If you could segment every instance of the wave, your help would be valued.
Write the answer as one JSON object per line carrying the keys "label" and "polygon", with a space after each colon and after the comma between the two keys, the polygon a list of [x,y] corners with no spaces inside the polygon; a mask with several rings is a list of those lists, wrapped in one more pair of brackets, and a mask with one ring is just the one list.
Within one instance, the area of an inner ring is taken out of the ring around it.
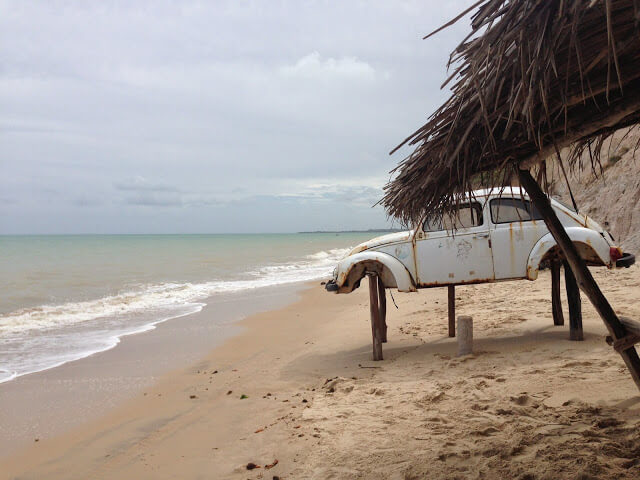
{"label": "wave", "polygon": [[144,285],[132,290],[98,299],[78,302],[70,302],[58,305],[45,305],[33,308],[24,309],[0,315],[0,336],[25,333],[34,330],[52,329],[69,326],[103,317],[128,315],[144,311],[179,306],[199,301],[214,295],[316,279],[330,274],[333,266],[350,249],[332,249],[327,252],[323,251],[307,256],[305,261],[263,266],[256,270],[247,273],[255,278],[247,280],[219,280],[202,283],[165,283]]}
{"label": "wave", "polygon": [[205,305],[202,301],[209,297],[259,288],[313,280],[328,276],[339,259],[349,252],[348,248],[323,251],[308,255],[301,260],[284,263],[263,265],[245,274],[246,279],[228,280],[221,279],[200,283],[162,283],[141,285],[120,293],[91,300],[27,308],[0,315],[0,352],[0,383],[11,380],[19,376],[51,368],[115,347],[123,336],[138,333],[152,329],[161,322],[200,311]]}

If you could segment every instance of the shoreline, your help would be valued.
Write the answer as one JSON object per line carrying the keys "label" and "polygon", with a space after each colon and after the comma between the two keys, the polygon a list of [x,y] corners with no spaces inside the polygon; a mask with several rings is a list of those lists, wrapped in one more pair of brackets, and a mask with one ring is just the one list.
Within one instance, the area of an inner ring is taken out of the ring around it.
{"label": "shoreline", "polygon": [[61,435],[118,407],[171,372],[189,366],[204,357],[213,349],[222,344],[229,338],[242,332],[241,320],[258,312],[276,309],[295,301],[299,294],[306,286],[306,281],[277,287],[267,287],[209,297],[201,301],[204,305],[200,310],[156,322],[150,327],[134,333],[122,335],[112,347],[38,371],[24,374],[0,383],[0,450],[0,461],[37,439]]}
{"label": "shoreline", "polygon": [[2,244],[11,267],[11,280],[0,294],[0,331],[4,348],[0,349],[0,383],[56,367],[115,347],[121,338],[143,332],[160,323],[194,313],[218,297],[269,287],[285,288],[289,285],[315,280],[328,274],[336,261],[349,249],[348,245],[359,243],[364,234],[333,237],[288,234],[256,235],[219,234],[215,235],[103,236],[27,236],[23,239],[7,237]]}
{"label": "shoreline", "polygon": [[179,319],[185,317],[199,313],[204,308],[208,305],[204,302],[199,304],[193,304],[198,306],[198,309],[193,311],[179,314],[161,319],[156,321],[152,321],[134,330],[111,337],[112,344],[101,349],[93,351],[86,351],[74,358],[61,361],[37,370],[29,371],[22,373],[13,372],[5,370],[0,370],[0,372],[11,374],[11,376],[4,378],[0,378],[0,389],[2,384],[27,376],[41,373],[61,367],[69,363],[80,361],[87,358],[104,353],[116,348],[120,344],[124,338],[149,332],[154,330],[160,325],[166,322]]}
{"label": "shoreline", "polygon": [[[328,295],[316,281],[308,285],[295,302],[275,310],[258,313],[237,322],[242,331],[187,367],[172,371],[117,408],[60,436],[45,437],[0,462],[8,478],[123,478],[300,478],[550,478],[635,479],[640,473],[637,453],[640,449],[640,397],[620,357],[603,341],[607,331],[587,301],[583,300],[585,342],[569,342],[568,327],[553,327],[550,304],[550,279],[547,271],[535,282],[511,282],[461,287],[458,293],[458,313],[474,316],[474,355],[456,358],[456,341],[447,337],[446,289],[428,289],[415,294],[395,294],[398,311],[389,303],[389,342],[383,346],[384,362],[372,362],[367,288],[361,288],[348,295]],[[592,270],[618,311],[631,317],[640,315],[640,267],[620,271]],[[250,471],[245,468],[249,462],[261,467]]]}

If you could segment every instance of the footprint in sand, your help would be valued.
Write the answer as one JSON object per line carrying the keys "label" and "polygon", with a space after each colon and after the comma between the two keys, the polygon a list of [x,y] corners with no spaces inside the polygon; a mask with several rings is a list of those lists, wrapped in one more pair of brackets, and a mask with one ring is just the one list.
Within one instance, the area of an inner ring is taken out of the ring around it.
{"label": "footprint in sand", "polygon": [[531,402],[531,398],[525,393],[523,393],[516,397],[512,396],[511,398],[510,396],[510,400],[520,406],[524,406],[529,404]]}
{"label": "footprint in sand", "polygon": [[496,415],[502,415],[506,416],[509,415],[513,415],[513,410],[509,409],[505,409],[499,408],[495,410]]}
{"label": "footprint in sand", "polygon": [[370,394],[378,396],[381,396],[385,394],[387,392],[381,388],[375,387],[368,390],[367,393]]}
{"label": "footprint in sand", "polygon": [[489,374],[484,374],[472,375],[471,378],[484,378],[493,380],[497,377],[493,374],[487,373]]}
{"label": "footprint in sand", "polygon": [[500,430],[492,426],[472,432],[473,435],[482,436],[489,436],[499,431]]}
{"label": "footprint in sand", "polygon": [[543,370],[539,369],[536,369],[532,370],[525,372],[527,374],[538,374],[547,373]]}
{"label": "footprint in sand", "polygon": [[588,361],[567,361],[569,362],[565,362],[562,366],[564,368],[580,366],[592,366],[594,362]]}

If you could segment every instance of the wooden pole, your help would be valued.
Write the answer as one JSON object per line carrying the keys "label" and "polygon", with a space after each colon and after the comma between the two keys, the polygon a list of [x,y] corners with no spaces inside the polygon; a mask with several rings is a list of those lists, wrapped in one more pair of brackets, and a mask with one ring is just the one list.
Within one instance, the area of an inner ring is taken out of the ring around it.
{"label": "wooden pole", "polygon": [[451,284],[448,288],[448,333],[449,337],[455,337],[456,333],[455,320],[455,286]]}
{"label": "wooden pole", "polygon": [[458,316],[458,356],[467,355],[473,353],[473,321],[471,316]]}
{"label": "wooden pole", "polygon": [[382,343],[387,343],[387,337],[386,308],[386,292],[384,284],[381,277],[378,276],[377,279],[378,294],[379,306],[379,315],[381,330],[381,339]]}
{"label": "wooden pole", "polygon": [[560,271],[562,262],[558,260],[553,260],[551,264],[552,292],[552,308],[554,325],[559,326],[564,325],[564,319],[562,310],[560,278]]}
{"label": "wooden pole", "polygon": [[565,283],[569,308],[570,340],[577,341],[581,341],[584,339],[583,334],[581,304],[580,291],[574,275],[569,266],[565,261],[564,271],[565,269]]}
{"label": "wooden pole", "polygon": [[[627,332],[606,298],[602,293],[586,265],[555,213],[548,198],[541,189],[528,170],[519,170],[519,177],[520,183],[524,187],[536,208],[540,213],[567,261],[580,289],[585,293],[602,319],[614,342],[618,342],[628,336]],[[632,345],[619,352],[628,368],[636,385],[640,390],[640,360],[634,346]]]}
{"label": "wooden pole", "polygon": [[377,275],[368,275],[369,279],[370,307],[371,324],[373,341],[373,361],[383,360],[382,352],[381,333],[379,315]]}

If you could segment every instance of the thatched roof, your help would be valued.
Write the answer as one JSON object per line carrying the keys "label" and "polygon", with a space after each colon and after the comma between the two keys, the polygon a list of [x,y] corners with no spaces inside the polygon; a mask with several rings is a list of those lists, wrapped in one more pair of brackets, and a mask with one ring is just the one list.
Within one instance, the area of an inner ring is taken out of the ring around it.
{"label": "thatched roof", "polygon": [[417,220],[427,214],[443,214],[475,185],[498,185],[505,183],[515,166],[529,167],[552,155],[558,155],[561,148],[571,146],[570,154],[564,159],[566,168],[574,166],[582,153],[590,151],[592,163],[598,163],[601,143],[616,130],[640,123],[640,0],[481,0],[471,8],[478,8],[472,16],[472,31],[452,54],[449,64],[451,68],[452,96],[428,120],[425,124],[401,144],[416,145],[415,149],[393,172],[395,176],[386,187],[382,202],[389,214],[407,222]]}

